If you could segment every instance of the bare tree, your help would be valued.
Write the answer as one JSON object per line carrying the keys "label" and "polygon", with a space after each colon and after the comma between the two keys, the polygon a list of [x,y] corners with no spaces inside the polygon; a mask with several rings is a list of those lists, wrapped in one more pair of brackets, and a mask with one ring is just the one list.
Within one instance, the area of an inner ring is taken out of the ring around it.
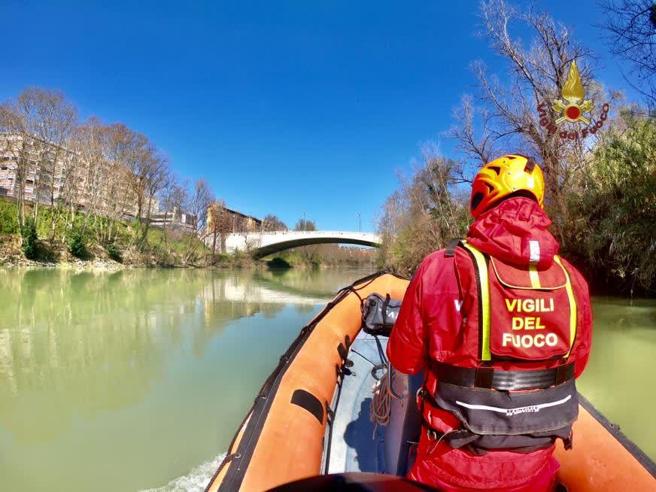
{"label": "bare tree", "polygon": [[[71,171],[69,168],[77,163],[76,159],[64,158],[65,149],[77,124],[77,110],[60,91],[48,90],[37,88],[27,88],[14,100],[7,104],[7,110],[13,113],[14,131],[19,134],[26,140],[31,140],[37,161],[33,171],[34,206],[33,210],[35,221],[38,216],[39,201],[47,202],[53,208],[61,190],[61,185],[64,178]],[[51,224],[51,234],[53,238],[56,217],[53,209]],[[23,156],[21,160],[29,162],[29,156]],[[29,151],[24,143],[21,151]]]}
{"label": "bare tree", "polygon": [[130,173],[130,184],[133,195],[136,200],[136,219],[141,224],[144,218],[144,210],[146,206],[147,199],[148,177],[152,163],[153,155],[155,151],[146,136],[135,132],[131,132],[129,143],[128,152],[125,157],[127,166]]}
{"label": "bare tree", "polygon": [[195,234],[189,238],[188,246],[184,261],[187,262],[193,257],[196,252],[198,244],[198,238],[204,241],[208,233],[207,229],[208,209],[214,200],[214,195],[207,182],[200,178],[196,182],[190,195],[187,207],[190,213],[194,215],[195,219]]}
{"label": "bare tree", "polygon": [[151,215],[153,207],[153,203],[161,190],[163,190],[170,178],[170,171],[168,159],[153,150],[145,159],[143,163],[143,170],[146,208],[144,220],[145,224],[142,229],[141,243],[145,243],[150,224]]}
{"label": "bare tree", "polygon": [[9,103],[0,104],[0,131],[6,133],[6,144],[15,155],[15,170],[13,195],[17,202],[17,218],[20,229],[25,224],[25,196],[27,175],[29,170],[29,153],[30,147],[24,123],[13,104]]}
{"label": "bare tree", "polygon": [[109,156],[111,160],[128,171],[127,175],[129,192],[133,206],[126,210],[127,213],[134,216],[141,225],[143,223],[150,199],[149,194],[149,182],[159,171],[164,165],[161,158],[157,155],[157,151],[145,135],[134,131],[119,123],[110,126],[110,147]]}
{"label": "bare tree", "polygon": [[270,214],[264,217],[262,226],[263,230],[267,232],[284,231],[288,230],[287,225],[279,218],[275,215]]}
{"label": "bare tree", "polygon": [[107,216],[112,219],[105,240],[110,243],[113,239],[114,227],[114,221],[122,220],[128,216],[137,216],[136,197],[132,186],[134,182],[131,169],[135,159],[134,155],[138,150],[138,146],[135,142],[134,132],[122,124],[117,123],[107,126],[106,156],[107,160],[107,175],[105,184],[108,201],[106,211]]}
{"label": "bare tree", "polygon": [[212,238],[212,254],[215,255],[217,239],[219,240],[221,253],[226,253],[226,238],[228,233],[232,232],[232,221],[230,215],[227,210],[224,201],[220,200],[218,201],[214,201],[208,208],[207,229]]}
{"label": "bare tree", "polygon": [[71,221],[77,207],[82,207],[86,213],[83,225],[84,230],[91,219],[96,222],[98,215],[106,213],[107,201],[111,199],[107,193],[106,184],[109,177],[109,167],[107,161],[108,139],[108,128],[97,118],[93,117],[77,128],[73,136],[71,146],[79,162],[65,177],[65,184],[62,199],[71,212]]}
{"label": "bare tree", "polygon": [[383,214],[378,223],[378,229],[384,239],[380,254],[381,258],[386,267],[393,268],[404,274],[411,274],[423,258],[432,251],[444,246],[449,240],[463,236],[469,219],[468,209],[465,201],[457,193],[457,186],[460,182],[461,169],[457,162],[440,156],[431,146],[424,151],[422,163],[410,177],[402,178],[400,189],[387,199],[383,210]]}
{"label": "bare tree", "polygon": [[[486,0],[481,3],[483,34],[489,41],[494,52],[502,58],[503,63],[499,65],[501,72],[495,73],[478,60],[472,65],[478,81],[478,108],[474,104],[472,97],[464,97],[456,127],[451,132],[466,155],[474,160],[477,165],[499,154],[518,152],[531,156],[543,164],[549,205],[554,213],[557,225],[562,224],[568,212],[562,189],[569,186],[575,172],[587,165],[588,158],[581,140],[560,138],[549,133],[540,123],[541,115],[537,108],[542,104],[551,119],[557,118],[551,102],[560,98],[569,74],[570,65],[576,61],[580,69],[580,78],[587,96],[593,100],[604,100],[603,88],[593,82],[591,69],[587,62],[589,52],[573,40],[567,27],[554,21],[548,14],[529,9],[521,11],[503,0]],[[517,32],[521,30],[530,35],[530,43],[522,43]]]}
{"label": "bare tree", "polygon": [[[321,251],[320,246],[316,245],[310,245],[297,248],[298,253],[305,263],[315,266],[319,264]],[[294,227],[294,231],[316,231],[317,229],[316,223],[313,220],[304,218],[299,218]]]}
{"label": "bare tree", "polygon": [[[458,142],[458,147],[465,155],[474,160],[483,163],[490,161],[492,155],[494,142],[498,137],[491,132],[489,128],[490,122],[490,116],[488,111],[483,108],[476,108],[471,95],[466,94],[462,97],[460,107],[453,111],[453,116],[457,124],[447,133]],[[477,132],[474,127],[476,113],[478,113],[482,121],[480,130]]]}
{"label": "bare tree", "polygon": [[309,219],[301,218],[297,221],[297,222],[294,228],[294,230],[299,231],[315,231],[317,230],[315,222]]}
{"label": "bare tree", "polygon": [[166,242],[167,234],[166,229],[169,212],[172,216],[172,220],[174,221],[180,217],[184,208],[188,201],[187,188],[185,184],[180,182],[179,178],[172,174],[170,174],[161,191],[161,203],[164,210],[163,239]]}
{"label": "bare tree", "polygon": [[203,179],[198,179],[195,184],[191,195],[188,210],[195,216],[196,230],[197,234],[201,237],[206,234],[207,216],[207,209],[214,200],[214,195],[208,183]]}
{"label": "bare tree", "polygon": [[638,83],[632,85],[644,96],[652,109],[656,106],[656,3],[652,0],[609,0],[602,4],[606,14],[606,28],[610,36],[609,43],[613,53],[627,59],[632,65],[632,71]]}

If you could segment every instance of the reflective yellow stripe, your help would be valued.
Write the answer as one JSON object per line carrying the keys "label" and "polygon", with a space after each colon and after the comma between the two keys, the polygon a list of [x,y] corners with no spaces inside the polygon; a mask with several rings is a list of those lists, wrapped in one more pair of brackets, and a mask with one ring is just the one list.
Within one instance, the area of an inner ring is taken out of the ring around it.
{"label": "reflective yellow stripe", "polygon": [[540,289],[541,287],[539,276],[536,265],[529,265],[529,274],[532,288],[536,289]]}
{"label": "reflective yellow stripe", "polygon": [[559,257],[555,255],[554,261],[561,266],[566,278],[566,284],[565,286],[569,301],[570,313],[570,338],[569,349],[565,357],[569,356],[576,337],[577,329],[577,306],[576,301],[571,283],[569,274],[561,262]]}
{"label": "reflective yellow stripe", "polygon": [[478,276],[481,299],[479,299],[481,319],[480,321],[481,333],[481,361],[491,361],[490,344],[490,308],[489,285],[489,281],[487,264],[484,255],[474,247],[463,240],[462,245],[474,255]]}

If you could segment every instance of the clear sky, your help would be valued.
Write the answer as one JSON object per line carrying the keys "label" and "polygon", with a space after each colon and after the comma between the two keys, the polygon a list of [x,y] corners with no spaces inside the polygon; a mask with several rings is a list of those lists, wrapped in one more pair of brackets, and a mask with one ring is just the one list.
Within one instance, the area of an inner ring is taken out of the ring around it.
{"label": "clear sky", "polygon": [[[486,40],[480,37],[477,1],[359,1],[347,0],[245,1],[163,1],[47,2],[0,0],[2,51],[0,58],[0,101],[15,96],[27,85],[61,89],[79,107],[82,117],[96,115],[108,122],[120,121],[148,135],[169,158],[176,173],[192,180],[204,176],[227,205],[258,217],[273,212],[291,226],[304,215],[323,229],[356,230],[360,213],[363,229],[373,229],[385,198],[397,188],[397,174],[409,172],[422,144],[433,139],[447,155],[453,146],[442,134],[452,125],[452,112],[464,92],[472,92],[474,81],[469,65],[476,58],[495,64]],[[537,2],[574,29],[575,37],[598,55],[596,78],[614,88],[625,88],[616,60],[609,58],[598,27],[602,15],[595,0]]]}

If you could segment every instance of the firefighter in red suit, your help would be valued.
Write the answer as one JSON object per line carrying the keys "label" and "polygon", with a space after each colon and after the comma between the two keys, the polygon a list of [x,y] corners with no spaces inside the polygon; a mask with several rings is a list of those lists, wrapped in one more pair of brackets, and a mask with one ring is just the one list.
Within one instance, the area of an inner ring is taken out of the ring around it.
{"label": "firefighter in red suit", "polygon": [[506,155],[483,166],[473,181],[470,208],[474,219],[466,238],[425,257],[409,285],[386,350],[394,368],[409,375],[424,371],[424,384],[417,396],[423,422],[416,460],[408,476],[446,491],[550,491],[556,486],[559,465],[553,455],[555,441],[560,439],[568,449],[572,442],[572,424],[579,414],[575,380],[586,367],[590,349],[592,324],[590,297],[585,279],[572,265],[558,256],[559,244],[548,229],[551,221],[543,209],[544,180],[540,167],[532,160],[521,155]]}

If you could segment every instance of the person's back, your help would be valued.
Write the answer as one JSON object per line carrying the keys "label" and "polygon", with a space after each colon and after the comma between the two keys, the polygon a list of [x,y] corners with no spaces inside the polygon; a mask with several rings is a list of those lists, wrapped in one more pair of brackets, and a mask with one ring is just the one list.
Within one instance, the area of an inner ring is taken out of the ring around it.
{"label": "person's back", "polygon": [[426,372],[425,383],[418,398],[424,421],[416,461],[409,477],[448,490],[540,491],[553,489],[558,465],[552,456],[555,439],[561,438],[568,447],[571,443],[571,425],[579,411],[574,380],[583,371],[589,355],[592,323],[587,283],[574,267],[557,256],[559,245],[548,229],[551,222],[541,208],[543,183],[540,168],[522,156],[512,154],[487,164],[475,179],[472,192],[472,214],[476,220],[470,227],[467,239],[426,257],[410,283],[388,345],[388,355],[395,368],[406,373]]}

